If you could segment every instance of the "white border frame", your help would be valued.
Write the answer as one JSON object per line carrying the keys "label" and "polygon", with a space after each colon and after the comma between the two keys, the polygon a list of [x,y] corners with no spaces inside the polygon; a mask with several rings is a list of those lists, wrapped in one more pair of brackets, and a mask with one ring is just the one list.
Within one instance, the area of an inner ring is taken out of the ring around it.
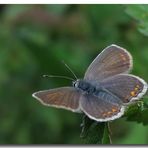
{"label": "white border frame", "polygon": [[51,1],[47,0],[27,0],[23,1],[17,0],[5,0],[4,2],[4,0],[0,2],[0,4],[148,4],[148,1],[146,0],[140,1],[142,0],[124,0],[124,2],[120,0],[113,0],[115,1],[111,0],[84,0],[86,1],[82,0],[77,0],[73,1],[65,0],[49,0]]}

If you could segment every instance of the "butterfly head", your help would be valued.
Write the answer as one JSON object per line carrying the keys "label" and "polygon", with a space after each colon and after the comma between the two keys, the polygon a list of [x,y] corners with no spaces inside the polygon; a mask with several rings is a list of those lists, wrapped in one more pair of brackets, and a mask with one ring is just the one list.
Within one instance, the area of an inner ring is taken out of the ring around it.
{"label": "butterfly head", "polygon": [[73,81],[73,87],[84,89],[87,87],[88,87],[89,84],[83,80],[82,79],[78,79],[75,81]]}
{"label": "butterfly head", "polygon": [[87,91],[90,89],[90,84],[87,82],[81,79],[79,79],[73,82],[73,87],[78,88],[82,90]]}
{"label": "butterfly head", "polygon": [[74,87],[78,88],[80,84],[80,82],[83,80],[78,79],[77,80],[72,82],[73,87]]}

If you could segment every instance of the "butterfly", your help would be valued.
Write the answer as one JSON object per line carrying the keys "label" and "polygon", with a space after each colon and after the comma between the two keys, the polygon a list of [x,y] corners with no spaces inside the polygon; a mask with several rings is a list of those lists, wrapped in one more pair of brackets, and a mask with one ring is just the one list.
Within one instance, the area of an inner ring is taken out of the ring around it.
{"label": "butterfly", "polygon": [[129,74],[133,66],[133,60],[131,54],[125,49],[119,46],[112,44],[104,49],[94,60],[90,65],[86,71],[83,79],[78,79],[72,83],[72,87],[63,87],[35,92],[32,96],[41,102],[43,105],[66,109],[72,111],[72,112],[83,113],[91,119],[100,122],[104,122],[114,120],[121,117],[124,113],[127,107],[132,103],[139,99],[146,93],[147,89],[147,84],[144,80],[137,76]]}

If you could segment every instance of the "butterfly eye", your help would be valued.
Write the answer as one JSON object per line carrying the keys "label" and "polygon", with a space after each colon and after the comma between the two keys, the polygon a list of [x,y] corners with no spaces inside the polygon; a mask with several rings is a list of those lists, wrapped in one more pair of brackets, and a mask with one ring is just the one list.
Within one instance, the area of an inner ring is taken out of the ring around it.
{"label": "butterfly eye", "polygon": [[75,87],[75,83],[77,82],[73,81],[72,84],[73,87]]}

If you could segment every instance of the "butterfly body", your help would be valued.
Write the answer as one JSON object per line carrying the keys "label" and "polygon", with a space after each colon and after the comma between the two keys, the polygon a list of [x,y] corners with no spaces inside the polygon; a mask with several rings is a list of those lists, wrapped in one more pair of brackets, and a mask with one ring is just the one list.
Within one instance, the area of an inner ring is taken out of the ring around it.
{"label": "butterfly body", "polygon": [[89,118],[99,122],[104,122],[114,120],[120,117],[124,114],[126,107],[130,104],[140,99],[147,91],[148,86],[146,82],[142,79],[134,75],[129,74],[130,71],[133,65],[132,61],[132,57],[128,51],[121,47],[113,44],[105,48],[94,60],[90,65],[86,71],[83,79],[81,79],[74,81],[72,87],[63,87],[47,90],[36,92],[33,95],[36,99],[40,101],[43,105],[66,109],[71,111],[80,113],[81,112],[85,113]]}
{"label": "butterfly body", "polygon": [[82,93],[92,94],[92,95],[96,93],[97,91],[96,87],[91,84],[92,83],[87,82],[84,80],[78,80],[74,82],[73,85],[74,87],[81,90],[82,91],[84,92]]}
{"label": "butterfly body", "polygon": [[[98,82],[97,85],[98,86],[96,86],[92,84],[90,83],[92,82],[87,82],[84,80],[78,80],[74,82],[73,83],[73,87],[77,88],[78,90],[82,91],[83,96],[84,94],[88,95],[97,96],[95,97],[102,95],[104,93],[110,94],[110,97],[109,101],[113,102],[111,103],[115,102],[113,103],[119,102],[117,103],[121,102],[119,98],[106,89],[100,86]],[[115,98],[117,99],[114,99]]]}

